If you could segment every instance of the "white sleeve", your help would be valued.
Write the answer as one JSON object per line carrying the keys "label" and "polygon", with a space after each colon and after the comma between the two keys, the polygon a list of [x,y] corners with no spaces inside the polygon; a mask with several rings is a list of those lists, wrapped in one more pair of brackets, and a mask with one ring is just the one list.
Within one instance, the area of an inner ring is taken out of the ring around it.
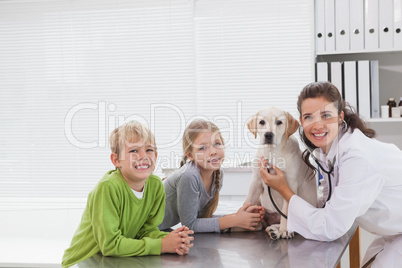
{"label": "white sleeve", "polygon": [[381,175],[368,161],[362,158],[352,158],[350,157],[340,164],[339,169],[339,182],[334,190],[330,200],[326,204],[325,208],[315,208],[299,197],[295,195],[291,198],[289,204],[287,228],[291,232],[296,232],[308,239],[324,241],[332,241],[344,235],[352,226],[356,218],[362,215],[368,210],[379,194],[385,182],[384,178]]}
{"label": "white sleeve", "polygon": [[327,181],[327,179],[323,178],[319,180],[319,181],[322,187],[322,196],[319,198],[317,203],[318,203],[317,207],[322,208],[324,205],[327,199],[329,192],[329,185]]}

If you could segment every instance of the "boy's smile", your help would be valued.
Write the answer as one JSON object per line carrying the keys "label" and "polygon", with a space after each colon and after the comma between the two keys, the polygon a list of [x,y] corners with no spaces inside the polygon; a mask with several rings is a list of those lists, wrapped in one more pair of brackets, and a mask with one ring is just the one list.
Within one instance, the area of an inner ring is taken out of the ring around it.
{"label": "boy's smile", "polygon": [[155,164],[157,156],[157,154],[154,146],[148,142],[147,143],[137,142],[132,143],[126,143],[118,159],[116,154],[112,154],[112,161],[115,166],[119,168],[122,175],[132,189],[141,192],[145,184],[146,179],[152,174],[155,168]]}
{"label": "boy's smile", "polygon": [[149,169],[151,165],[147,165],[141,164],[143,165],[139,165],[135,166],[136,169],[141,170],[145,170]]}

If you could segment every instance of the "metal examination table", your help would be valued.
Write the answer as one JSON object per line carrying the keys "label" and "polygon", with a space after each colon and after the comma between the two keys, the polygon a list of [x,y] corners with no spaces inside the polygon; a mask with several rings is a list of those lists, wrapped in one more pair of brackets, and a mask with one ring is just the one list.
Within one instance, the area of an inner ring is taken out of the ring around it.
{"label": "metal examination table", "polygon": [[197,268],[236,267],[248,267],[252,268],[267,267],[295,267],[299,268],[310,267],[336,267],[356,230],[357,225],[354,225],[344,236],[332,242],[323,242],[307,240],[297,234],[293,239],[272,241],[264,231],[252,232],[224,233],[203,233],[195,234],[194,246],[187,256],[181,256],[174,254],[164,254],[160,256],[126,257],[127,258],[104,257],[100,253],[72,267],[86,268],[99,267],[107,268],[144,267],[193,267]]}

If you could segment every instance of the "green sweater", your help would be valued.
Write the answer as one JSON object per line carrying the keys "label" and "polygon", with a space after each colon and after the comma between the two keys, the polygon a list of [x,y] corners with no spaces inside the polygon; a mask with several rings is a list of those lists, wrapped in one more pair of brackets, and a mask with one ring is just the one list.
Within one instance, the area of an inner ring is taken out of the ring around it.
{"label": "green sweater", "polygon": [[88,197],[88,201],[79,226],[73,237],[70,247],[65,251],[62,262],[62,267],[69,267],[100,252],[105,256],[125,257],[130,256],[155,255],[159,255],[161,251],[161,240],[168,234],[159,230],[158,225],[163,221],[165,206],[165,196],[164,187],[159,177],[152,175],[146,179],[144,195],[142,199],[138,199],[122,176],[119,170],[113,170],[105,174],[105,175],[91,192]]}

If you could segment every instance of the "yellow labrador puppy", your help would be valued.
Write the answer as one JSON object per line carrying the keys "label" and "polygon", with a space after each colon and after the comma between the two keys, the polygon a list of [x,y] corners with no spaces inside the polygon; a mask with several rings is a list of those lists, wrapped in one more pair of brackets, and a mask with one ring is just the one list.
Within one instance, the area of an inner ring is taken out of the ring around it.
{"label": "yellow labrador puppy", "polygon": [[[269,160],[269,163],[275,165],[285,173],[288,184],[292,191],[311,204],[316,207],[317,205],[317,187],[314,172],[302,161],[302,154],[297,139],[291,135],[299,128],[299,123],[288,113],[276,107],[271,107],[257,112],[247,123],[248,128],[255,137],[259,136],[259,146],[256,157],[253,161],[253,176],[246,201],[246,203],[259,204],[265,207],[266,212],[266,221],[269,226],[265,229],[272,239],[287,238],[292,238],[294,234],[287,231],[287,221],[284,217],[280,217],[280,220],[276,220],[276,224],[272,224],[272,217],[267,217],[269,215],[273,215],[276,211],[269,197],[267,187],[264,183],[260,175],[258,165],[258,160],[262,157]],[[278,208],[287,216],[288,204],[277,191],[271,189],[272,196]]]}

